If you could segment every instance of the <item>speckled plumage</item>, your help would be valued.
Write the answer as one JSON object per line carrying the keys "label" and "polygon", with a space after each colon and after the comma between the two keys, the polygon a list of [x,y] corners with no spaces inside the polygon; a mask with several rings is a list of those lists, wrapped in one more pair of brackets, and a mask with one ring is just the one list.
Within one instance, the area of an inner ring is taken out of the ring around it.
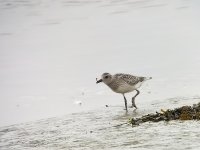
{"label": "speckled plumage", "polygon": [[103,73],[100,80],[97,81],[97,83],[103,82],[104,83],[114,91],[114,92],[123,94],[123,98],[124,96],[126,111],[127,109],[127,102],[124,94],[127,93],[131,92],[135,90],[136,90],[137,94],[132,98],[132,107],[133,107],[137,108],[135,104],[135,97],[140,93],[137,89],[141,86],[144,81],[151,79],[151,77],[146,77],[132,76],[134,75],[120,73],[112,75],[108,73]]}
{"label": "speckled plumage", "polygon": [[110,87],[114,92],[118,93],[122,93],[122,94],[134,91],[134,90],[138,89],[147,78],[143,77],[134,76],[132,75],[119,73],[119,74],[112,75],[112,79],[111,83],[107,84],[106,85]]}

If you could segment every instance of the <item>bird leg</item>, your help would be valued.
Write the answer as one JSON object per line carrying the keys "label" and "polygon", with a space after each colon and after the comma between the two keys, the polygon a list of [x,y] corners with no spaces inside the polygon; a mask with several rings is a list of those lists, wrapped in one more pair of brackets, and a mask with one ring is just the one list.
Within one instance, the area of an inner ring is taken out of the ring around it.
{"label": "bird leg", "polygon": [[135,103],[135,99],[140,93],[140,91],[138,90],[136,90],[137,93],[136,94],[133,98],[132,96],[132,107],[135,107],[137,110],[137,107]]}
{"label": "bird leg", "polygon": [[127,101],[125,95],[123,94],[125,104],[125,108],[127,112],[128,111],[127,106]]}

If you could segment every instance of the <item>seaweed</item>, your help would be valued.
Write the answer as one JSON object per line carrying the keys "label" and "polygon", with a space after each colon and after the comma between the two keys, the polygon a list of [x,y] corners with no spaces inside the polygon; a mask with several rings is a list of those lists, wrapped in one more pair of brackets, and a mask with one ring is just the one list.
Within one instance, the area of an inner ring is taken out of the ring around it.
{"label": "seaweed", "polygon": [[179,108],[177,108],[170,110],[171,109],[165,110],[161,109],[161,111],[153,114],[148,114],[143,116],[139,118],[131,118],[128,122],[132,124],[132,126],[138,125],[142,123],[149,122],[169,121],[174,120],[200,120],[200,103],[196,104],[192,105],[194,106],[183,106]]}

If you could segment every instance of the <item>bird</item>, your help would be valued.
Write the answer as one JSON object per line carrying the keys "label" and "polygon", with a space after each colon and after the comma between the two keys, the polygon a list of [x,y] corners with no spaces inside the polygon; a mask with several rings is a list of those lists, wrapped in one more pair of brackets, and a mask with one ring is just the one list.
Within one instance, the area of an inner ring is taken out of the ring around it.
{"label": "bird", "polygon": [[127,101],[125,95],[127,93],[129,93],[133,91],[137,91],[136,92],[135,96],[132,97],[132,109],[134,106],[136,110],[137,108],[137,107],[135,103],[135,99],[140,93],[141,92],[137,89],[144,83],[144,81],[152,79],[152,77],[144,77],[131,75],[129,74],[119,73],[112,75],[109,73],[104,73],[101,75],[101,79],[98,80],[96,77],[96,82],[97,84],[102,82],[108,86],[111,90],[117,93],[119,93],[123,95],[125,104],[125,110],[128,111],[127,106]]}

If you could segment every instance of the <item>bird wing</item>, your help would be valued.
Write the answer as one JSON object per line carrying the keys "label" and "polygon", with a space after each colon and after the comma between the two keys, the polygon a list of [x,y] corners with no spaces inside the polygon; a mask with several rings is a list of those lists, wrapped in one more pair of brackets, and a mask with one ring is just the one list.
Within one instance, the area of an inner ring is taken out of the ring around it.
{"label": "bird wing", "polygon": [[132,86],[136,85],[136,84],[145,80],[145,77],[140,77],[127,74],[115,74],[115,77],[119,79],[122,79],[124,81],[128,84]]}

